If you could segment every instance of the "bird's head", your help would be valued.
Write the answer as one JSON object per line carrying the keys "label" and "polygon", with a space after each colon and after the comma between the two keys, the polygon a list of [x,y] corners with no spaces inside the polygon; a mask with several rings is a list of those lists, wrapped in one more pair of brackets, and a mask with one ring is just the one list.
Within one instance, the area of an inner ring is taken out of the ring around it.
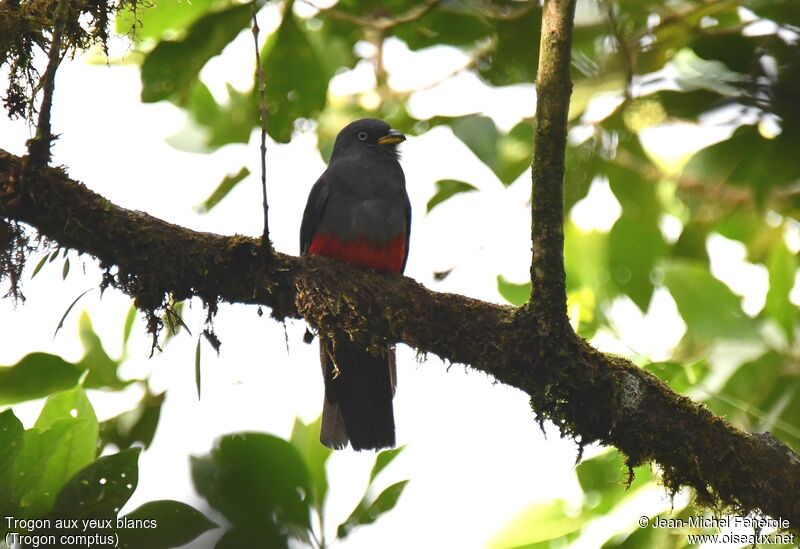
{"label": "bird's head", "polygon": [[376,119],[361,119],[353,122],[344,127],[337,136],[332,153],[332,158],[346,150],[366,150],[372,153],[389,155],[395,159],[399,158],[399,152],[398,145],[406,139],[405,135],[399,131],[392,129],[386,122]]}

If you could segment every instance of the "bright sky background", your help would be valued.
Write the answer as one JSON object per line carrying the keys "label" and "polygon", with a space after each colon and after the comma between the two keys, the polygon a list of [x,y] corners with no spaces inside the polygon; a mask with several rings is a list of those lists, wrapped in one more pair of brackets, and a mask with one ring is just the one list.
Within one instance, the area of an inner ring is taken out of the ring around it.
{"label": "bright sky background", "polygon": [[[458,365],[449,368],[436,357],[418,358],[413,350],[399,346],[399,388],[395,400],[398,443],[409,447],[383,475],[381,487],[406,478],[412,479],[396,508],[375,524],[354,532],[343,547],[480,547],[524,506],[558,497],[578,503],[582,494],[573,473],[577,447],[549,428],[547,440],[535,424],[526,395]],[[187,455],[207,453],[218,435],[252,429],[288,437],[295,415],[309,422],[320,413],[323,395],[316,343],[303,345],[304,322],[280,324],[256,314],[256,307],[222,305],[214,325],[223,345],[219,357],[205,344],[202,357],[203,399],[197,402],[194,379],[194,340],[184,333],[149,360],[150,345],[141,318],[135,326],[123,375],[140,376],[151,371],[154,390],[169,390],[154,445],[141,456],[139,487],[125,510],[157,498],[179,499],[204,509],[190,482]],[[198,230],[255,236],[261,233],[261,196],[256,175],[248,178],[209,214],[200,215],[191,208],[207,197],[223,177],[246,164],[257,175],[259,159],[256,132],[248,145],[230,145],[210,155],[179,152],[164,141],[183,127],[184,113],[166,103],[142,105],[137,67],[90,64],[81,56],[65,62],[58,74],[53,116],[53,131],[63,134],[54,147],[54,163],[67,165],[69,174],[116,204]],[[530,261],[529,172],[507,189],[447,129],[439,128],[403,144],[403,163],[414,214],[407,275],[437,291],[456,292],[500,303],[494,278],[500,273],[513,280],[526,280]],[[98,285],[100,276],[94,260],[71,253],[72,271],[62,282],[60,261],[48,266],[31,281],[28,276],[39,257],[32,257],[23,289],[28,299],[23,305],[0,300],[1,365],[11,365],[31,351],[47,351],[76,361],[83,355],[76,333],[80,310],[86,308],[109,354],[119,354],[123,321],[130,303],[119,291],[92,291],[81,300],[55,339],[51,336],[65,309],[80,292]],[[299,136],[289,145],[269,145],[267,161],[271,235],[278,250],[296,255],[300,220],[309,189],[324,168],[313,132]],[[469,74],[417,95],[410,105],[417,116],[484,111],[506,129],[534,110],[535,94],[531,85],[518,86],[493,92]],[[658,290],[649,315],[643,317],[627,299],[614,304],[619,334],[601,333],[595,343],[605,349],[630,355],[632,341],[638,353],[658,358],[680,339],[684,328],[669,294]],[[400,42],[390,42],[384,57],[396,88],[417,88],[456,68],[464,61],[453,49],[439,48],[424,54],[410,53]],[[329,529],[343,521],[357,502],[366,483],[373,455],[345,450],[330,458]],[[252,76],[251,39],[248,30],[202,72],[215,94],[223,94],[226,80],[245,90]],[[582,228],[609,228],[620,211],[607,185],[598,183],[573,217]],[[482,191],[452,198],[426,217],[425,206],[440,178],[467,179]],[[0,116],[0,147],[21,155],[31,129]],[[348,93],[368,87],[373,76],[365,63],[334,82],[333,92]],[[129,393],[128,400],[91,392],[101,420],[130,407],[139,395]],[[636,509],[667,509],[670,503],[659,490],[634,503]],[[746,272],[744,286],[755,287],[756,305],[766,289],[766,271]],[[205,314],[196,300],[184,318],[194,334],[200,333]],[[13,407],[28,427],[33,423],[41,401]],[[432,74],[420,70],[417,54],[437,59]],[[206,548],[220,531],[203,536],[189,547]],[[431,273],[457,267],[444,282],[434,282]],[[125,42],[116,38],[115,55],[125,54]],[[583,545],[592,547],[590,531]],[[593,528],[619,528],[611,523]]]}

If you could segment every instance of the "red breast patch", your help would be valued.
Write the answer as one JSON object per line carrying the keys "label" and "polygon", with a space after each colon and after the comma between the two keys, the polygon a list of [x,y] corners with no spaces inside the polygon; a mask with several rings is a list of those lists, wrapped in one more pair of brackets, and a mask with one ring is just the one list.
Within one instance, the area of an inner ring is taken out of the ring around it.
{"label": "red breast patch", "polygon": [[317,233],[312,239],[308,251],[309,255],[321,255],[347,262],[360,268],[371,269],[388,272],[401,272],[405,255],[406,241],[406,236],[403,234],[387,242],[375,242],[360,236],[352,240],[344,241],[335,236]]}

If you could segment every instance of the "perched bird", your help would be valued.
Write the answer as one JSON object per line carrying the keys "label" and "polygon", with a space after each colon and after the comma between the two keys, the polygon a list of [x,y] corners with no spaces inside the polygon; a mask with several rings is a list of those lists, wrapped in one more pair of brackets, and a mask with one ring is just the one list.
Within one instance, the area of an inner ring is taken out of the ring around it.
{"label": "perched bird", "polygon": [[[398,146],[406,137],[381,120],[361,119],[351,123],[341,130],[336,139],[327,169],[319,178],[310,192],[304,213],[300,233],[301,254],[326,256],[347,262],[360,268],[384,272],[403,273],[408,256],[411,216],[411,208],[399,159]],[[376,355],[351,341],[345,333],[332,335],[320,333],[320,356],[325,388],[320,440],[328,448],[341,449],[350,443],[355,450],[377,449],[395,446],[395,431],[392,401],[396,385],[395,350],[389,345]]]}

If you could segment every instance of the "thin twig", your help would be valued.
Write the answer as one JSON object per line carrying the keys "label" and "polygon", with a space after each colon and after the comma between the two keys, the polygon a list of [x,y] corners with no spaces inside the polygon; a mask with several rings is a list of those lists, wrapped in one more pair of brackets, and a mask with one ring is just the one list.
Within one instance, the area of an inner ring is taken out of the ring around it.
{"label": "thin twig", "polygon": [[52,134],[51,121],[52,100],[55,87],[55,74],[63,58],[60,53],[62,36],[66,23],[70,4],[69,0],[59,0],[55,14],[55,19],[52,34],[47,67],[41,81],[43,95],[38,117],[36,135],[28,143],[28,149],[30,162],[35,165],[47,165],[51,158],[51,144],[54,139]]}
{"label": "thin twig", "polygon": [[617,5],[607,0],[603,3],[606,9],[606,14],[611,28],[612,34],[617,44],[617,48],[620,55],[622,67],[625,75],[625,81],[624,96],[626,101],[631,98],[632,90],[631,92],[634,72],[634,57],[620,25],[617,15],[615,11]]}
{"label": "thin twig", "polygon": [[263,67],[261,61],[259,45],[259,34],[260,30],[257,22],[255,1],[251,8],[251,12],[253,24],[252,29],[254,40],[256,63],[256,73],[259,96],[259,108],[261,127],[261,139],[260,143],[261,163],[261,177],[263,204],[263,212],[264,222],[262,238],[263,251],[267,252],[271,250],[271,244],[269,238],[268,209],[266,182],[266,146],[267,124],[268,114],[265,90],[266,90]]}

